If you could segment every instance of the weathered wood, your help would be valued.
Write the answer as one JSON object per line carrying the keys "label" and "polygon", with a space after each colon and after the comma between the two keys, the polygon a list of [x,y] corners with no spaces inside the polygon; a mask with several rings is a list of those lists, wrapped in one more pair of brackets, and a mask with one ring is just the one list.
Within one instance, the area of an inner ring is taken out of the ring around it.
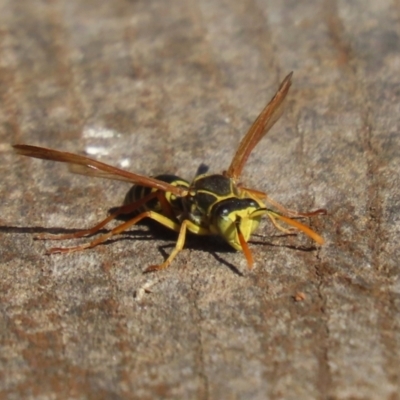
{"label": "weathered wood", "polygon": [[[399,1],[318,1],[218,0],[188,1],[0,0],[0,148],[1,152],[0,271],[0,397],[10,399],[378,399],[398,399],[400,391],[399,174],[399,99]],[[293,69],[294,75],[286,113],[251,156],[243,178],[247,186],[266,191],[287,207],[304,210],[326,207],[330,215],[312,219],[311,226],[328,240],[319,250],[304,236],[283,236],[266,222],[251,242],[257,266],[248,273],[244,256],[213,240],[192,238],[170,268],[154,275],[141,274],[147,265],[160,262],[173,246],[175,235],[141,226],[105,245],[75,255],[43,255],[51,243],[33,241],[34,234],[83,228],[92,225],[122,201],[129,185],[71,175],[59,164],[18,157],[11,152],[10,143],[27,143],[95,156],[104,161],[142,174],[174,173],[190,179],[202,161],[218,172],[227,167],[240,138],[277,88],[281,79]]]}

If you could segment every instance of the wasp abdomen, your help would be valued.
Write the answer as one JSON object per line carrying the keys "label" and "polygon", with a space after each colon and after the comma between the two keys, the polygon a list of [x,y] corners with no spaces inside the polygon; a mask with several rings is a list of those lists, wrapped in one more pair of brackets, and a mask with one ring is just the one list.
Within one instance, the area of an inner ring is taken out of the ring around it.
{"label": "wasp abdomen", "polygon": [[[143,198],[151,193],[156,191],[157,189],[152,188],[139,185],[134,185],[128,192],[126,196],[125,195],[124,205],[130,204]],[[163,174],[154,177],[154,178],[178,187],[185,187],[189,188],[189,183],[181,178],[177,176],[170,174]],[[160,195],[164,196],[167,202],[171,205],[173,209],[179,212],[183,212],[182,198],[176,196],[169,192],[161,192]],[[142,212],[148,210],[156,211],[157,212],[162,213],[162,208],[158,199],[156,198],[150,200],[138,209],[137,212]]]}

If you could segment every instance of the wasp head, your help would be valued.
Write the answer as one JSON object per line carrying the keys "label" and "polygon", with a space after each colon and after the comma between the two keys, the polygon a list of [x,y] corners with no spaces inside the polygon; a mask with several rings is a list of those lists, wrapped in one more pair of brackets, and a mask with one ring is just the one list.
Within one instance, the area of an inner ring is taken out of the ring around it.
{"label": "wasp head", "polygon": [[248,241],[251,235],[257,228],[263,215],[267,213],[267,209],[258,204],[254,199],[246,198],[230,198],[219,202],[212,208],[213,226],[217,233],[221,236],[235,249],[243,251],[244,242]]}

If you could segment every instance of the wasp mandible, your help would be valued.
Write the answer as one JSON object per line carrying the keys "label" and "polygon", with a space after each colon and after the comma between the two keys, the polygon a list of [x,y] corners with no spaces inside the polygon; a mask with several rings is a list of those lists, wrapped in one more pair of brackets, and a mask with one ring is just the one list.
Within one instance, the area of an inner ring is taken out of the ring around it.
{"label": "wasp mandible", "polygon": [[[72,247],[61,247],[49,249],[48,253],[69,253],[93,247],[122,232],[146,218],[152,219],[179,234],[175,247],[165,261],[161,264],[149,266],[144,272],[156,271],[168,267],[179,252],[183,249],[187,231],[197,235],[219,235],[233,248],[243,252],[247,260],[248,267],[252,269],[253,259],[248,243],[250,237],[257,228],[264,214],[269,217],[275,227],[287,233],[293,231],[280,225],[280,221],[301,231],[306,234],[319,244],[324,244],[324,239],[310,228],[289,217],[308,217],[327,213],[321,209],[307,213],[298,213],[288,210],[262,192],[245,187],[238,181],[244,166],[253,149],[282,115],[284,101],[291,85],[292,72],[282,82],[279,89],[254,122],[240,143],[228,169],[221,174],[199,173],[191,183],[173,175],[160,175],[153,178],[140,175],[117,168],[81,155],[45,148],[22,144],[13,145],[17,153],[25,156],[67,163],[71,172],[91,176],[126,181],[134,184],[127,196],[123,205],[91,229],[82,230],[74,233],[57,235],[47,234],[38,235],[39,239],[69,239],[93,235],[119,215],[136,213],[132,218],[90,242]],[[273,208],[268,208],[265,204],[269,204]]]}

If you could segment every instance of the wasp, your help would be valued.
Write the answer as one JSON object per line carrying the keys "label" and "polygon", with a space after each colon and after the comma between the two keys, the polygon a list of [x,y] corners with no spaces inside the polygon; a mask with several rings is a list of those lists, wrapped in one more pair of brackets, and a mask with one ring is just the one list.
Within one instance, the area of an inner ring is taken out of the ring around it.
{"label": "wasp", "polygon": [[[271,199],[266,193],[244,187],[239,181],[240,176],[248,158],[254,148],[282,115],[284,101],[291,85],[292,72],[282,82],[277,92],[261,112],[240,143],[228,169],[221,174],[207,174],[199,167],[199,172],[191,183],[174,175],[160,175],[152,178],[129,172],[84,156],[46,148],[22,144],[13,145],[17,154],[31,157],[67,163],[71,172],[91,176],[126,181],[134,184],[127,196],[123,205],[94,227],[73,233],[60,235],[46,234],[39,235],[38,239],[70,239],[93,235],[111,221],[123,214],[134,214],[131,218],[108,232],[87,243],[71,247],[61,247],[51,248],[47,253],[69,253],[91,248],[128,229],[147,217],[178,233],[178,237],[174,249],[162,264],[148,266],[145,272],[160,270],[168,267],[184,246],[187,232],[197,235],[219,235],[233,248],[244,253],[249,269],[253,268],[253,258],[248,243],[250,237],[257,228],[263,216],[267,215],[276,228],[286,233],[293,232],[293,228],[302,231],[320,245],[324,244],[324,239],[310,228],[292,217],[308,217],[327,213],[322,209],[307,213],[296,213],[285,208]],[[292,228],[289,229],[281,225],[282,222]]]}

